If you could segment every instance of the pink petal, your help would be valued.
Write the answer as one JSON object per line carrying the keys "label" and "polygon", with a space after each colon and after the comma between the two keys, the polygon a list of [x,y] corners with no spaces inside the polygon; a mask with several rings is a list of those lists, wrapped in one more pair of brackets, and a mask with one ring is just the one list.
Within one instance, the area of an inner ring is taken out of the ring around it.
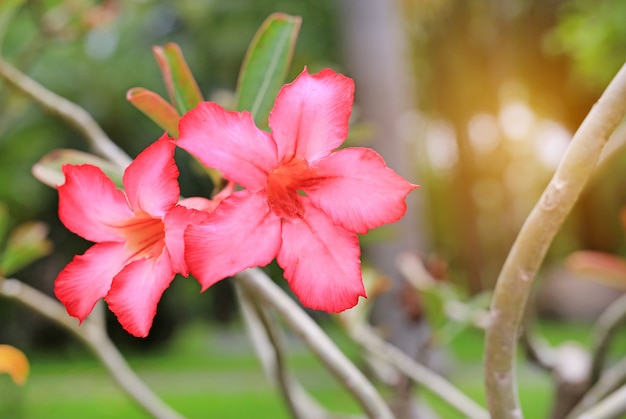
{"label": "pink petal", "polygon": [[59,197],[59,217],[65,226],[71,231],[90,241],[96,242],[111,241],[122,241],[123,239],[114,226],[122,224],[133,215],[124,195],[104,173],[101,169],[94,165],[63,165],[63,171],[66,182],[58,187]]}
{"label": "pink petal", "polygon": [[141,210],[153,216],[162,216],[177,203],[179,196],[179,187],[177,179],[179,175],[174,159],[175,144],[165,133],[162,137],[139,154],[126,170],[123,177],[124,188],[131,207],[135,210]]}
{"label": "pink petal", "polygon": [[186,259],[191,273],[199,280],[204,290],[225,277],[231,276],[249,267],[266,265],[276,256],[280,243],[280,219],[270,211],[265,194],[251,194],[247,191],[241,191],[233,194],[222,202],[206,221],[198,226],[190,226],[185,233]]}
{"label": "pink petal", "polygon": [[362,280],[360,262],[360,249],[357,235],[334,224],[324,213],[308,204],[304,219],[294,218],[283,222],[282,236],[283,242],[276,261],[284,270],[284,275],[293,291],[305,307],[332,312],[340,312],[356,305],[360,296],[366,296]]}
{"label": "pink petal", "polygon": [[129,256],[129,252],[123,243],[115,243],[110,242],[97,244],[88,249],[85,254],[76,256],[59,274],[55,282],[54,289],[55,294],[71,316],[77,317],[81,322],[89,315],[97,301],[108,293],[113,279],[124,266]]}
{"label": "pink petal", "polygon": [[288,159],[295,155],[307,161],[313,161],[326,156],[333,150],[343,143],[348,133],[348,124],[353,102],[354,90],[354,82],[350,79],[329,69],[324,70],[314,75],[309,75],[306,68],[293,83],[284,86],[278,94],[274,108],[269,117],[269,124],[272,129],[272,135],[277,144],[279,160]]}
{"label": "pink petal", "polygon": [[164,219],[165,229],[166,232],[165,237],[166,246],[169,252],[173,270],[178,273],[187,276],[189,272],[185,261],[184,248],[184,232],[189,225],[196,225],[203,221],[209,216],[209,212],[190,209],[180,205],[178,205],[167,213]]}
{"label": "pink petal", "polygon": [[209,213],[213,211],[219,204],[219,202],[215,202],[212,200],[202,197],[190,197],[182,200],[178,202],[178,206],[182,206],[189,209],[192,209]]}
{"label": "pink petal", "polygon": [[364,233],[372,228],[397,221],[406,213],[405,199],[408,193],[418,187],[408,182],[386,166],[382,157],[372,150],[363,148],[346,148],[312,164],[318,171],[320,179],[314,188],[304,189],[311,201],[330,216],[336,224],[340,224],[349,231]]}
{"label": "pink petal", "polygon": [[234,182],[230,181],[220,192],[215,195],[213,199],[209,199],[201,197],[192,197],[181,200],[178,204],[186,207],[190,209],[195,209],[200,211],[213,212],[222,201],[233,193],[235,189],[236,184]]}
{"label": "pink petal", "polygon": [[113,313],[117,316],[118,320],[124,329],[134,336],[141,337],[147,336],[153,321],[158,303],[163,293],[169,286],[175,275],[166,250],[157,259],[140,259],[129,264],[114,278],[111,289],[105,299]]}
{"label": "pink petal", "polygon": [[179,125],[179,136],[178,145],[196,157],[206,166],[220,170],[228,179],[244,186],[250,191],[255,192],[265,187],[267,175],[277,163],[275,145],[268,134],[260,130],[255,126],[251,115],[247,112],[235,112],[227,111],[215,103],[209,102],[203,102],[183,116]]}

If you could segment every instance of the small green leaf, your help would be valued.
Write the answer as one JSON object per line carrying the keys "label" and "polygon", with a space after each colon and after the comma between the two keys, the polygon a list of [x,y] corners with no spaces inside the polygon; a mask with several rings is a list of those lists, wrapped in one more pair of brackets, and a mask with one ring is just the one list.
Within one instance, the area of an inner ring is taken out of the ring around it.
{"label": "small green leaf", "polygon": [[164,46],[153,46],[153,52],[160,68],[167,89],[170,96],[171,104],[178,109],[179,114],[183,115],[203,100],[200,90],[186,62],[178,45],[174,43],[169,43]]}
{"label": "small green leaf", "polygon": [[268,17],[259,29],[249,47],[240,72],[237,90],[238,94],[237,109],[250,111],[254,118],[256,124],[260,127],[266,126],[268,116],[272,108],[277,94],[284,82],[292,57],[295,44],[301,23],[301,18],[279,13],[275,13]]}
{"label": "small green leaf", "polygon": [[43,157],[33,166],[32,171],[33,175],[40,181],[45,184],[54,188],[65,183],[65,179],[62,170],[63,164],[89,164],[97,166],[101,168],[109,178],[111,178],[118,187],[122,187],[122,177],[123,173],[122,169],[106,160],[91,154],[75,150],[67,149],[58,149],[47,154]]}
{"label": "small green leaf", "polygon": [[158,94],[146,89],[138,87],[128,90],[126,96],[127,100],[148,117],[163,129],[167,131],[169,135],[175,138],[178,137],[178,124],[180,116],[174,107]]}
{"label": "small green leaf", "polygon": [[7,206],[4,203],[0,203],[0,246],[4,243],[9,228],[10,218]]}
{"label": "small green leaf", "polygon": [[0,273],[6,277],[28,265],[38,259],[51,253],[53,248],[52,242],[47,239],[48,232],[48,228],[44,223],[38,222],[28,222],[20,225],[12,231],[8,239],[6,247],[0,261]]}
{"label": "small green leaf", "polygon": [[7,28],[13,16],[17,9],[23,5],[24,0],[0,0],[0,50],[1,50],[3,38]]}

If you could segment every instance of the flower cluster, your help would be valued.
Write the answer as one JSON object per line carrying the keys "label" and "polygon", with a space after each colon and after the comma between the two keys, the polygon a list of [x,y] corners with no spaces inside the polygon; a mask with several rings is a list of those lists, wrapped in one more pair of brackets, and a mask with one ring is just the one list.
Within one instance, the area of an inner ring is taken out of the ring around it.
{"label": "flower cluster", "polygon": [[[330,312],[339,312],[354,306],[365,293],[361,277],[360,250],[357,234],[400,219],[406,211],[405,197],[415,187],[388,168],[381,157],[369,148],[349,148],[336,150],[346,139],[354,94],[353,80],[327,69],[312,76],[305,69],[294,82],[282,87],[269,118],[270,133],[256,127],[250,113],[228,111],[214,103],[204,101],[181,118],[178,141],[164,136],[136,157],[123,174],[123,193],[95,165],[63,166],[66,182],[59,187],[59,216],[68,229],[96,244],[67,265],[55,282],[55,293],[71,315],[84,320],[98,300],[103,297],[124,328],[134,336],[147,336],[158,302],[176,274],[193,275],[204,289],[247,268],[266,265],[276,257],[291,288],[305,306]],[[220,170],[227,179],[243,187],[235,193],[231,187],[212,201],[201,198],[190,198],[179,201],[178,171],[173,158],[175,146],[185,149],[208,167]]]}

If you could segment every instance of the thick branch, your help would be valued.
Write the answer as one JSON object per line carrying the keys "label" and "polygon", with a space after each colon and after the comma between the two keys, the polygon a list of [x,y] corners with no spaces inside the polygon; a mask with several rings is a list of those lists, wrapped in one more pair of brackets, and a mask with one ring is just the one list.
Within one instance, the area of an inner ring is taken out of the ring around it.
{"label": "thick branch", "polygon": [[525,307],[537,272],[554,237],[579,196],[596,165],[606,141],[626,114],[626,64],[619,72],[583,122],[573,139],[566,154],[548,186],[523,225],[502,269],[495,288],[491,309],[491,322],[486,334],[485,373],[487,400],[492,417],[500,419],[515,419],[523,417],[519,403],[516,384],[515,361],[517,339]]}
{"label": "thick branch", "polygon": [[313,351],[328,369],[355,398],[370,418],[393,418],[391,411],[374,387],[356,367],[337,347],[312,319],[260,269],[254,268],[245,271],[237,275],[237,279],[247,292],[253,295],[269,307],[273,307],[283,319],[309,348]]}
{"label": "thick branch", "polygon": [[5,61],[0,56],[0,77],[36,102],[51,114],[60,118],[85,136],[95,151],[108,159],[123,168],[127,166],[131,160],[104,132],[87,111],[81,107],[49,90]]}
{"label": "thick branch", "polygon": [[100,360],[118,383],[139,405],[156,418],[169,419],[181,419],[182,417],[167,405],[150,390],[128,365],[113,343],[109,339],[104,329],[98,327],[98,323],[88,317],[80,327],[74,319],[70,318],[62,305],[46,295],[16,279],[4,279],[0,284],[0,295],[13,299],[65,328],[82,341]]}

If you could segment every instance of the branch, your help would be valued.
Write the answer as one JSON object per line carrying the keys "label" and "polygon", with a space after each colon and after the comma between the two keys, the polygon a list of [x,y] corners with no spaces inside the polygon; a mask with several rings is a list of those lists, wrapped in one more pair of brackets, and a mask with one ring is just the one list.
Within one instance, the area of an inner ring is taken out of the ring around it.
{"label": "branch", "polygon": [[283,355],[285,351],[282,336],[278,327],[265,309],[255,302],[253,295],[248,294],[239,282],[235,282],[235,285],[239,303],[249,336],[260,360],[264,371],[271,383],[278,386],[292,416],[296,418],[319,419],[327,419],[335,417],[328,412],[310,396],[293,375],[289,374],[286,368]]}
{"label": "branch", "polygon": [[51,320],[69,331],[80,340],[97,356],[120,386],[142,407],[155,418],[166,419],[183,419],[180,415],[167,405],[150,390],[128,365],[123,357],[106,335],[105,329],[98,327],[99,323],[88,317],[80,327],[75,320],[68,316],[65,309],[61,304],[39,291],[16,279],[5,279],[0,282],[0,295],[16,300],[36,312]]}
{"label": "branch", "polygon": [[383,359],[393,366],[401,373],[426,388],[463,414],[463,416],[472,419],[489,419],[487,411],[441,376],[417,362],[391,344],[386,342],[373,332],[370,326],[362,324],[348,330],[351,338],[370,354]]}
{"label": "branch", "polygon": [[36,102],[47,111],[64,121],[85,136],[94,150],[114,163],[123,168],[127,166],[131,160],[106,134],[86,110],[72,102],[52,92],[5,61],[0,56],[0,77]]}
{"label": "branch", "polygon": [[300,338],[318,357],[328,369],[355,398],[370,418],[393,418],[391,411],[375,388],[344,354],[337,347],[334,343],[306,313],[261,270],[257,268],[245,270],[236,276],[237,280],[250,295],[254,295],[259,301],[275,310]]}
{"label": "branch", "polygon": [[605,370],[596,384],[589,390],[575,407],[571,411],[567,418],[568,419],[578,419],[584,410],[591,409],[609,394],[621,386],[626,380],[626,357],[610,368]]}
{"label": "branch", "polygon": [[619,387],[620,388],[605,399],[600,401],[594,406],[585,412],[576,417],[579,419],[600,419],[617,418],[622,417],[622,414],[626,413],[626,386]]}
{"label": "branch", "polygon": [[491,323],[487,330],[485,356],[485,374],[487,401],[492,417],[500,419],[515,419],[523,417],[519,402],[516,384],[515,359],[518,334],[527,300],[536,274],[554,237],[579,196],[585,184],[593,172],[606,141],[626,114],[626,64],[618,73],[585,119],[573,138],[567,152],[549,184],[522,227],[501,271],[494,292],[491,309]]}
{"label": "branch", "polygon": [[601,315],[598,319],[594,328],[594,336],[592,352],[593,356],[590,378],[590,385],[593,385],[598,379],[605,362],[609,347],[612,340],[616,333],[626,320],[626,293],[610,305]]}
{"label": "branch", "polygon": [[589,375],[588,386],[588,390],[583,397],[571,412],[569,417],[573,418],[578,416],[581,412],[596,404],[610,393],[615,390],[626,381],[626,358],[622,360],[612,367],[603,370],[611,341],[626,319],[626,295],[624,295],[610,305],[601,315],[598,319],[594,328],[594,335],[592,353],[592,361]]}

